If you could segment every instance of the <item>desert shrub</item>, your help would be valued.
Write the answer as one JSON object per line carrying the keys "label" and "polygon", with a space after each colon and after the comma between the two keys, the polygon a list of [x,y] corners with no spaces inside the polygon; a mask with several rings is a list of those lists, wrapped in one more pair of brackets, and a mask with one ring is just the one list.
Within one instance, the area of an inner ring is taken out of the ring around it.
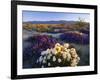
{"label": "desert shrub", "polygon": [[83,44],[89,44],[89,35],[84,33],[76,32],[67,32],[65,33],[64,33],[60,35],[60,39],[66,42],[74,43]]}
{"label": "desert shrub", "polygon": [[26,67],[31,68],[33,64],[34,65],[36,66],[33,67],[38,67],[34,64],[36,64],[37,57],[38,59],[39,57],[41,52],[47,49],[47,48],[51,48],[54,47],[55,43],[57,43],[57,40],[50,36],[44,35],[38,35],[31,37],[24,41],[31,43],[31,45],[24,49],[23,50],[23,61],[24,65],[23,63],[24,68],[28,68]]}
{"label": "desert shrub", "polygon": [[80,29],[82,30],[78,30],[81,32],[89,35],[89,30],[88,30]]}
{"label": "desert shrub", "polygon": [[75,25],[78,27],[76,28],[83,28],[86,24],[86,23],[83,19],[79,17],[79,18]]}
{"label": "desert shrub", "polygon": [[54,48],[48,49],[46,50],[41,52],[41,56],[37,59],[37,63],[35,64],[39,65],[37,66],[42,68],[49,67],[58,67],[69,66],[74,67],[78,65],[80,59],[75,48],[69,48],[69,44],[67,43],[65,43],[62,45],[58,43],[56,43]]}

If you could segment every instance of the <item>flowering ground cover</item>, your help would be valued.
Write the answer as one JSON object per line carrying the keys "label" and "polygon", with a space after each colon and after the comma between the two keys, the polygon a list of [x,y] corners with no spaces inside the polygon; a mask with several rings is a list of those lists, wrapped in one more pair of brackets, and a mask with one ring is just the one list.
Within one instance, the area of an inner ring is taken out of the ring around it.
{"label": "flowering ground cover", "polygon": [[84,66],[89,65],[89,36],[90,38],[89,30],[89,26],[85,25],[87,27],[80,27],[75,25],[75,21],[74,24],[66,25],[68,24],[30,24],[24,23],[23,27],[23,68],[39,68],[54,67],[58,67],[71,66],[69,67]]}

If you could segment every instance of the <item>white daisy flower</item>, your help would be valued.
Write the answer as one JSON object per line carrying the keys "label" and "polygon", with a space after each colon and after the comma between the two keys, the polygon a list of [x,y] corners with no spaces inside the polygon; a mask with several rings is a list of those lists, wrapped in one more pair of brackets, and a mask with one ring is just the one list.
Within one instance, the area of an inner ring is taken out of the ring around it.
{"label": "white daisy flower", "polygon": [[53,48],[51,48],[51,53],[54,54],[55,53],[55,49]]}
{"label": "white daisy flower", "polygon": [[52,49],[52,54],[56,55],[57,53],[56,49],[54,49],[56,48]]}
{"label": "white daisy flower", "polygon": [[71,57],[71,55],[69,54],[65,55],[67,56],[67,61],[70,61]]}
{"label": "white daisy flower", "polygon": [[71,48],[70,51],[72,53],[76,53],[76,49],[75,48]]}
{"label": "white daisy flower", "polygon": [[43,64],[41,67],[42,68],[44,68]]}
{"label": "white daisy flower", "polygon": [[73,52],[72,51],[71,55],[73,58],[77,58],[78,57],[77,53]]}
{"label": "white daisy flower", "polygon": [[64,45],[65,48],[68,48],[69,46],[68,42],[67,44],[66,42]]}
{"label": "white daisy flower", "polygon": [[51,57],[52,56],[48,55],[47,57],[48,61]]}
{"label": "white daisy flower", "polygon": [[38,63],[40,61],[38,60],[35,62]]}
{"label": "white daisy flower", "polygon": [[46,60],[46,56],[45,55],[43,59]]}
{"label": "white daisy flower", "polygon": [[79,57],[75,58],[77,59],[77,63],[79,63],[80,59]]}
{"label": "white daisy flower", "polygon": [[80,60],[80,57],[77,57],[78,60]]}
{"label": "white daisy flower", "polygon": [[39,58],[39,62],[42,62],[43,59],[41,55]]}
{"label": "white daisy flower", "polygon": [[46,63],[46,60],[43,60],[43,63]]}
{"label": "white daisy flower", "polygon": [[60,57],[58,60],[58,63],[62,62],[61,61]]}
{"label": "white daisy flower", "polygon": [[67,56],[66,55],[66,54],[62,54],[62,56],[65,60]]}
{"label": "white daisy flower", "polygon": [[51,50],[49,49],[46,50],[47,53],[51,53]]}
{"label": "white daisy flower", "polygon": [[51,66],[50,62],[49,64],[48,62],[48,66]]}
{"label": "white daisy flower", "polygon": [[41,54],[42,56],[48,53],[46,51],[42,51]]}
{"label": "white daisy flower", "polygon": [[66,53],[70,53],[70,49],[66,49],[65,51]]}
{"label": "white daisy flower", "polygon": [[71,62],[72,65],[77,65],[78,63],[77,64],[77,59],[73,59]]}
{"label": "white daisy flower", "polygon": [[56,57],[54,55],[53,57],[53,61],[55,62],[56,61]]}
{"label": "white daisy flower", "polygon": [[55,47],[60,46],[60,45],[61,44],[57,43],[56,42]]}
{"label": "white daisy flower", "polygon": [[64,47],[64,51],[67,51],[68,49]]}
{"label": "white daisy flower", "polygon": [[63,51],[63,52],[61,53],[66,55],[68,53]]}
{"label": "white daisy flower", "polygon": [[50,58],[52,55],[52,53],[49,53]]}

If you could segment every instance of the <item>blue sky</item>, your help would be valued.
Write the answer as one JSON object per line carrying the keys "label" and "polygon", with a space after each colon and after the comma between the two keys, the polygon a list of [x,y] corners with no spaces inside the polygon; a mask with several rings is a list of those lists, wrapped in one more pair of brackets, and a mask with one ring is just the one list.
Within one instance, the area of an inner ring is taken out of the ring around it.
{"label": "blue sky", "polygon": [[24,11],[22,12],[23,16],[23,22],[32,21],[53,21],[51,20],[56,21],[62,20],[71,21],[76,21],[80,18],[79,17],[85,21],[88,22],[90,21],[90,15],[87,13],[74,13],[60,12],[46,12],[40,11],[42,12],[38,11]]}

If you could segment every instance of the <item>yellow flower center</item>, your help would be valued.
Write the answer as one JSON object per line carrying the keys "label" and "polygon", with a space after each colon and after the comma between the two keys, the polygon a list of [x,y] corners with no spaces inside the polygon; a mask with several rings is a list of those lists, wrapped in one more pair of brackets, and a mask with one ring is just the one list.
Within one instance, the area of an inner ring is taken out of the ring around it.
{"label": "yellow flower center", "polygon": [[55,47],[55,49],[57,52],[58,53],[62,52],[61,51],[61,47],[59,46],[60,47]]}

